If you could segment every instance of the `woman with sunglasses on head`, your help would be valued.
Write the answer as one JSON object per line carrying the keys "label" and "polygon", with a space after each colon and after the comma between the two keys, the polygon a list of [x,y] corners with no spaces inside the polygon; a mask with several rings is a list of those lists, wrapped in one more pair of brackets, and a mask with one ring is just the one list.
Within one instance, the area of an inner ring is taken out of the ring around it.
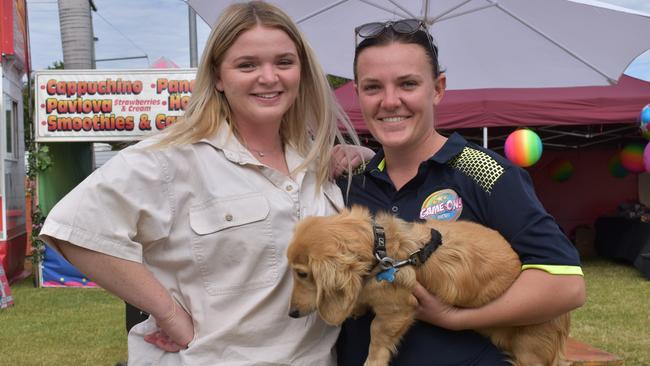
{"label": "woman with sunglasses on head", "polygon": [[[419,285],[414,292],[419,304],[418,320],[403,338],[391,364],[396,366],[451,365],[508,365],[507,357],[486,338],[471,330],[494,326],[532,324],[548,320],[583,305],[585,298],[585,287],[577,251],[562,233],[552,217],[548,215],[536,197],[528,174],[496,153],[466,141],[458,133],[445,138],[435,130],[435,109],[444,96],[446,77],[439,67],[437,49],[423,23],[414,19],[391,22],[366,24],[355,29],[361,41],[356,48],[354,64],[355,85],[363,115],[370,132],[383,147],[367,165],[364,172],[353,177],[346,204],[366,205],[372,212],[389,211],[407,221],[426,220],[471,220],[497,230],[508,240],[519,255],[523,265],[521,275],[503,296],[480,308],[456,308],[441,302]],[[373,315],[368,314],[360,318],[345,321],[337,346],[339,366],[357,366],[363,364],[367,356],[370,323]]]}
{"label": "woman with sunglasses on head", "polygon": [[212,30],[196,74],[193,93],[183,120],[161,134],[124,150],[90,176],[56,205],[46,220],[40,236],[104,288],[153,316],[132,328],[129,334],[129,365],[334,365],[333,347],[339,330],[316,317],[297,320],[287,316],[292,282],[284,253],[296,222],[305,216],[333,214],[343,203],[341,192],[330,179],[330,157],[335,140],[343,141],[337,127],[337,120],[346,124],[354,138],[353,131],[338,106],[323,71],[296,25],[279,9],[264,2],[256,1],[229,6]]}

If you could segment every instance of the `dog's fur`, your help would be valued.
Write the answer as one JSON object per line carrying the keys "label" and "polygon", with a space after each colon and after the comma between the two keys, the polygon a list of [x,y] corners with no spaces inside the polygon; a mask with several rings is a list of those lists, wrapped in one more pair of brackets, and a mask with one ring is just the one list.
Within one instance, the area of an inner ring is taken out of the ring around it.
{"label": "dog's fur", "polygon": [[[374,253],[373,219],[367,209],[356,206],[336,215],[325,217],[307,217],[298,224],[287,252],[288,260],[294,279],[290,315],[294,317],[304,316],[317,311],[328,324],[339,325],[348,317],[362,315],[369,306],[376,313],[371,329],[371,341],[366,365],[388,365],[401,337],[413,323],[417,304],[412,292],[416,280],[443,301],[458,307],[479,307],[497,298],[515,281],[521,270],[521,264],[516,253],[498,232],[475,223],[463,221],[449,222],[430,220],[426,222],[408,223],[389,214],[378,214],[374,221],[385,229],[387,255],[398,260],[404,259],[430,241],[432,227],[442,234],[442,244],[421,267],[409,265],[400,268],[393,283],[376,280],[374,275],[379,271]],[[477,330],[510,356],[513,364],[519,366],[554,366],[563,364],[564,345],[568,335],[570,319],[568,313],[539,325],[482,329]]]}

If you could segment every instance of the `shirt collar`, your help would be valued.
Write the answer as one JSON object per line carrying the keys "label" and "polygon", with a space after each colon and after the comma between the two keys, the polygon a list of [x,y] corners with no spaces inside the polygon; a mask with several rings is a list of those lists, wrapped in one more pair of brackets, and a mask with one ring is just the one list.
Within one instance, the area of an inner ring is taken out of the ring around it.
{"label": "shirt collar", "polygon": [[[467,141],[460,135],[454,132],[449,137],[443,146],[431,157],[427,160],[441,164],[445,164],[461,153],[464,148],[467,144]],[[366,172],[385,172],[385,154],[383,149],[381,147],[367,165],[365,171]]]}
{"label": "shirt collar", "polygon": [[223,152],[226,158],[234,163],[243,164],[259,164],[250,153],[239,141],[235,136],[228,122],[222,123],[214,134],[208,137],[202,139],[197,143],[206,143]]}
{"label": "shirt collar", "polygon": [[[226,158],[232,162],[243,165],[245,164],[262,165],[250,152],[235,136],[231,128],[229,123],[222,123],[221,125],[213,135],[199,140],[199,143],[205,143],[210,145],[219,150],[223,151]],[[289,144],[285,144],[285,158],[290,172],[293,171],[302,163],[303,159],[299,153]]]}
{"label": "shirt collar", "polygon": [[461,153],[464,148],[467,144],[467,141],[459,134],[454,132],[450,135],[445,143],[429,160],[434,161],[440,164],[445,164],[447,163]]}

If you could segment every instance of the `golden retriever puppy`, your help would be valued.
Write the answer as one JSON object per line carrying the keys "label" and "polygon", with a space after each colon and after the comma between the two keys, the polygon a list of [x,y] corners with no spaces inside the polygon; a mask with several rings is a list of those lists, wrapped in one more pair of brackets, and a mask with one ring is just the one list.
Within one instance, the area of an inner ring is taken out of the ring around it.
{"label": "golden retriever puppy", "polygon": [[[431,220],[424,222],[408,223],[390,214],[380,214],[374,219],[366,208],[355,206],[336,215],[325,217],[307,217],[296,226],[294,237],[288,248],[287,254],[294,281],[289,316],[300,317],[316,312],[330,325],[340,325],[347,317],[363,314],[368,307],[376,314],[371,327],[371,339],[366,366],[388,365],[400,339],[414,321],[417,302],[411,291],[417,281],[443,301],[458,307],[479,307],[499,297],[515,280],[520,272],[521,264],[517,255],[506,240],[496,231],[472,222],[446,222]],[[512,364],[520,366],[548,366],[563,365],[564,344],[568,336],[570,319],[568,313],[552,320],[538,325],[477,329],[510,356]],[[392,282],[378,280],[377,275],[384,276],[386,272],[375,255],[375,231],[373,224],[382,227],[385,234],[386,256],[399,261],[407,259],[415,252],[426,246],[438,232],[442,236],[441,245],[422,263],[409,264],[399,267]]]}

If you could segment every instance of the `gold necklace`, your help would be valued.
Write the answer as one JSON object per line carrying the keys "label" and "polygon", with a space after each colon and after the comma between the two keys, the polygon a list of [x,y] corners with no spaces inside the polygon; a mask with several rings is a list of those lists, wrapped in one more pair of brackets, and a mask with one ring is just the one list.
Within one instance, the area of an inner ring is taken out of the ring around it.
{"label": "gold necklace", "polygon": [[277,149],[277,148],[266,152],[252,148],[248,146],[245,147],[249,148],[247,149],[255,153],[260,157],[264,157],[269,154],[274,153],[279,150],[282,150],[283,150],[283,144],[282,146],[281,144],[280,149]]}
{"label": "gold necklace", "polygon": [[250,148],[248,148],[252,151],[256,153],[260,157],[265,157],[265,156],[264,152]]}

